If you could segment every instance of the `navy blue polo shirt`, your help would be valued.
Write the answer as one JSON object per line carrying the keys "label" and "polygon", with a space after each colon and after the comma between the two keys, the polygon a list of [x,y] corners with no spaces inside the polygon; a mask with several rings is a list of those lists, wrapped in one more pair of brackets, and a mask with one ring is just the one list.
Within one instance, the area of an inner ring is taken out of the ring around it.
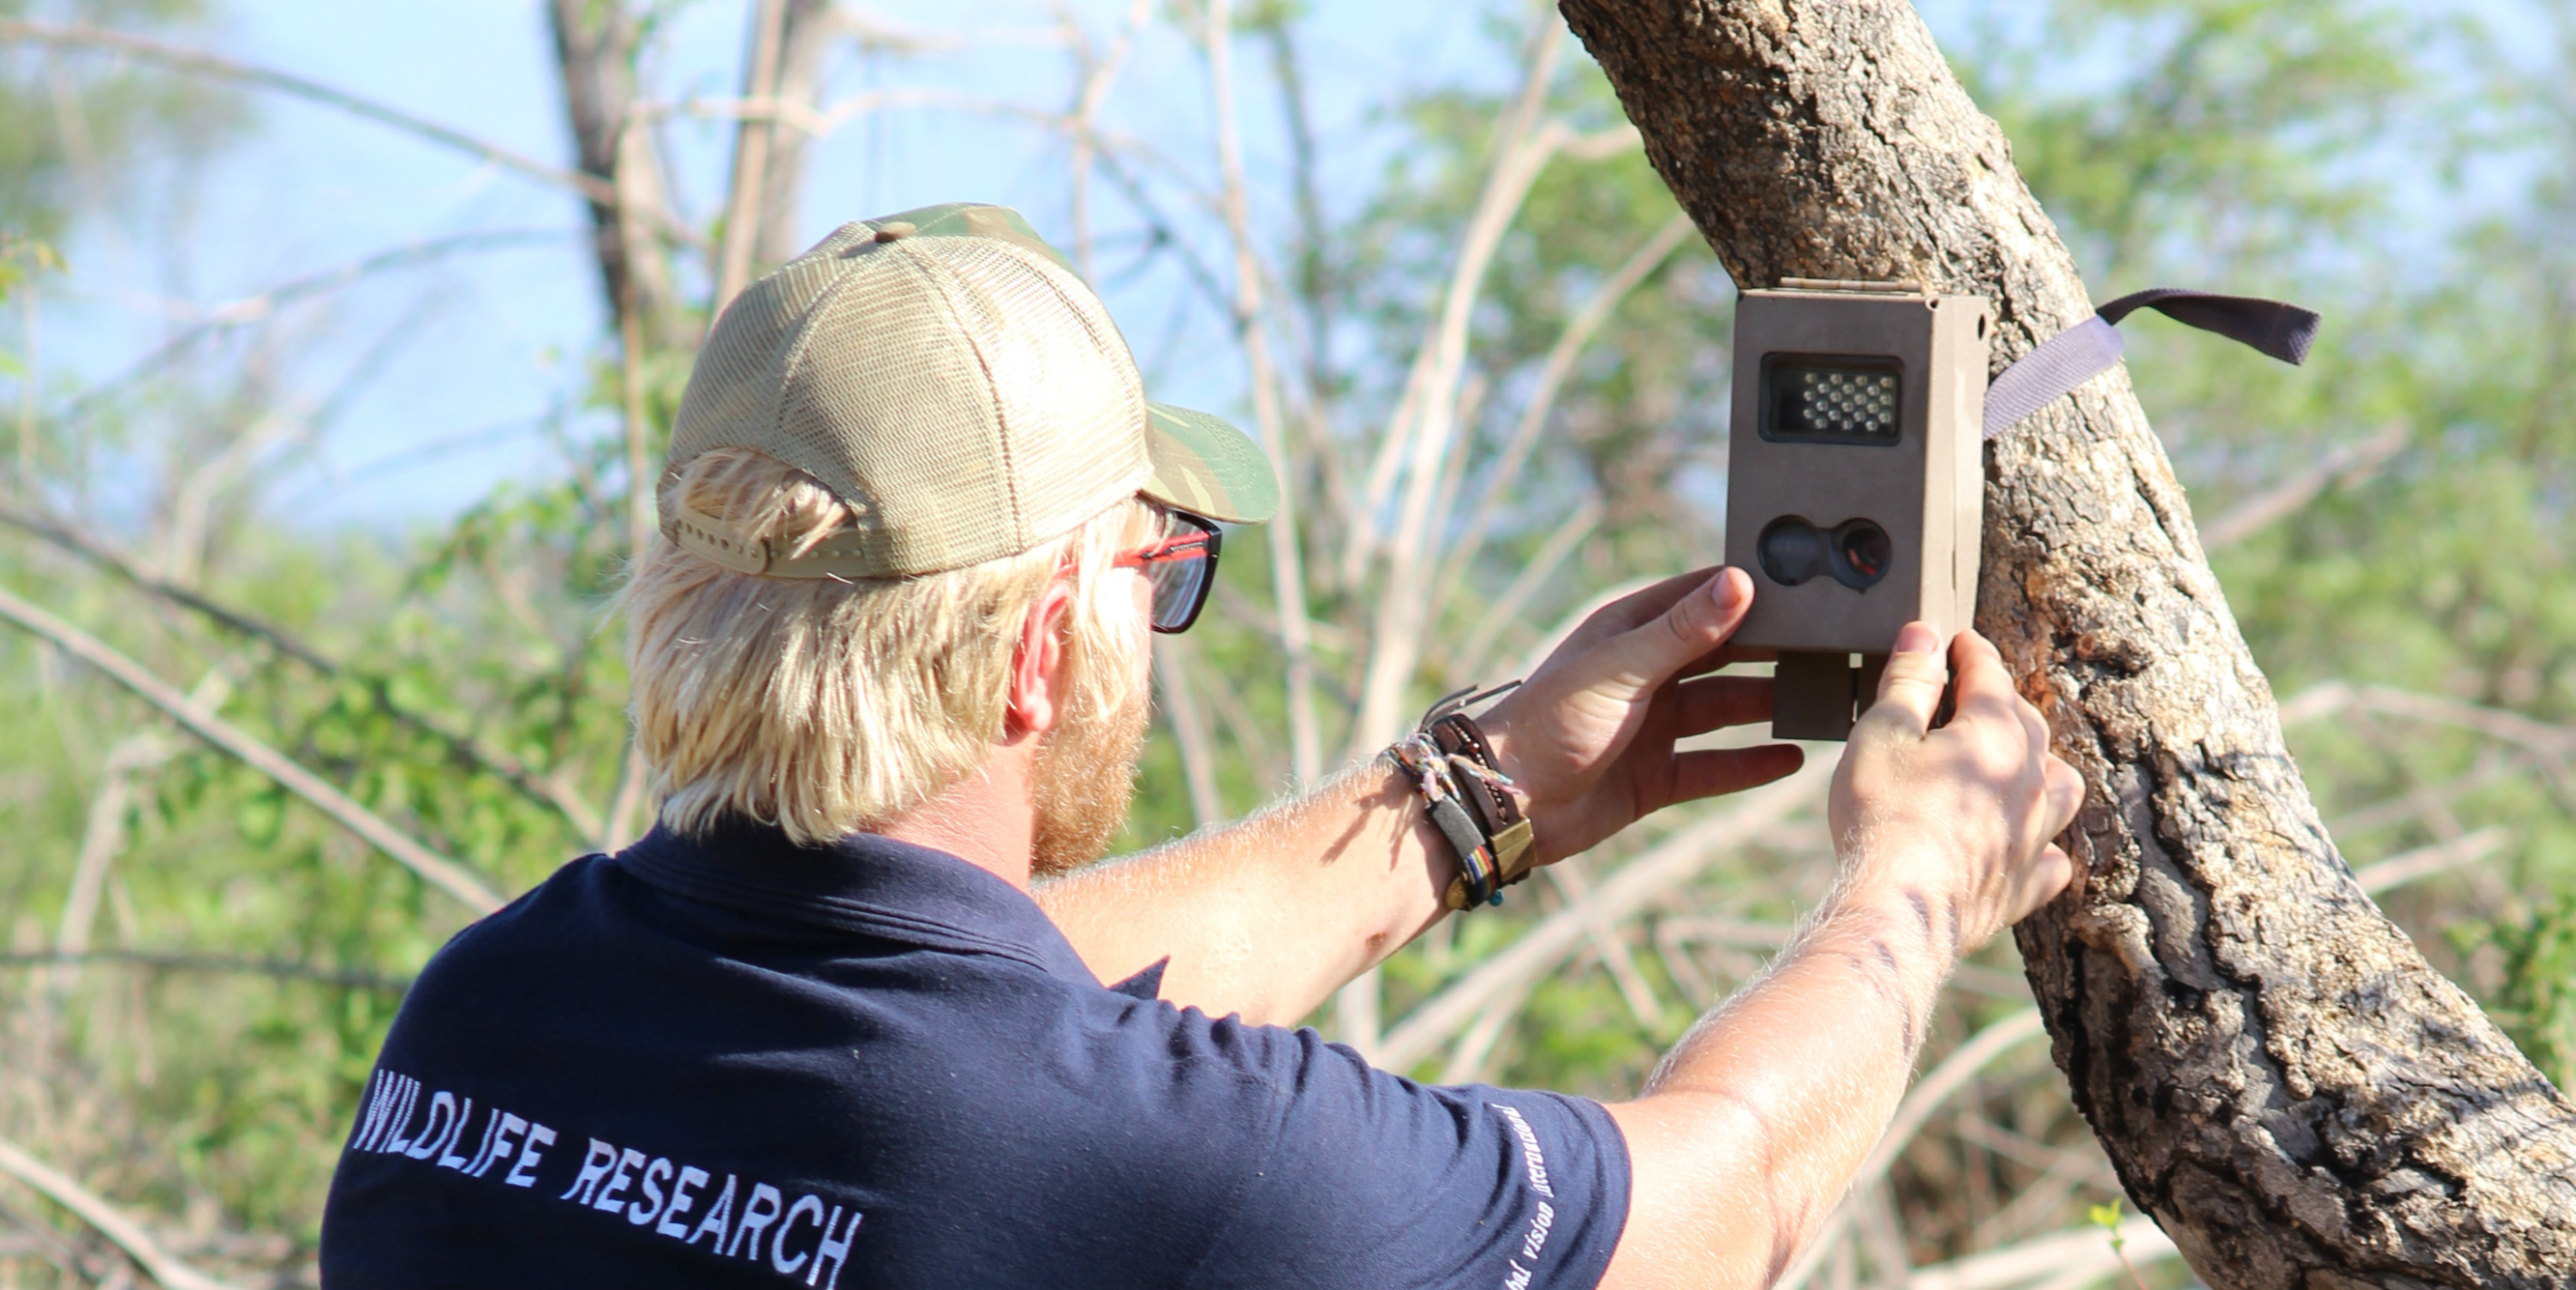
{"label": "navy blue polo shirt", "polygon": [[1422,1085],[1378,1070],[1311,1031],[1251,1025],[1156,1001],[1159,970],[1104,988],[1032,899],[995,875],[941,852],[862,834],[827,848],[798,848],[774,830],[732,825],[697,843],[659,830],[625,853],[579,860],[442,948],[407,996],[368,1087],[328,1198],[320,1265],[328,1290],[447,1287],[1103,1287],[1591,1288],[1599,1280],[1627,1215],[1629,1166],[1620,1132],[1595,1102],[1544,1092]]}

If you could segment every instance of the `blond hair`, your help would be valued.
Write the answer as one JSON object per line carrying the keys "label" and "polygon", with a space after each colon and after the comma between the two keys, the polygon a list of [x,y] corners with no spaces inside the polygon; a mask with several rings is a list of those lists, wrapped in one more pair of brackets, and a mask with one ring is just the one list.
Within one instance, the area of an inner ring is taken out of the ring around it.
{"label": "blond hair", "polygon": [[[630,624],[627,651],[636,739],[660,793],[662,823],[683,835],[699,835],[729,814],[775,825],[806,846],[885,825],[977,769],[1003,734],[1012,668],[1024,619],[1056,577],[1071,582],[1065,658],[1075,720],[1118,710],[1135,699],[1146,628],[1124,581],[1111,578],[1116,554],[1159,531],[1159,513],[1143,500],[1128,498],[1060,537],[1017,555],[934,575],[881,579],[788,579],[735,573],[658,538],[635,568],[621,596]],[[662,483],[659,504],[721,519],[732,538],[801,554],[859,522],[859,516],[810,475],[749,449],[700,453]]]}

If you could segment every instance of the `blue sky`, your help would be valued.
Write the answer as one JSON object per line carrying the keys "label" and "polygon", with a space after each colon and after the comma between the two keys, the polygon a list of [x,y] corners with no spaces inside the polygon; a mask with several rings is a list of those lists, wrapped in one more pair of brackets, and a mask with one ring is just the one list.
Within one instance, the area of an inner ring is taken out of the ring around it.
{"label": "blue sky", "polygon": [[[601,327],[592,267],[575,239],[585,218],[569,196],[366,121],[279,95],[254,94],[255,128],[209,163],[194,206],[158,194],[122,229],[92,227],[68,247],[74,272],[47,285],[41,358],[58,380],[114,374],[188,320],[291,279],[404,244],[479,230],[525,230],[531,240],[381,276],[293,315],[280,343],[284,385],[309,404],[338,399],[334,416],[268,494],[276,511],[304,523],[407,527],[451,514],[505,480],[553,477],[563,458],[540,428],[553,411],[574,437],[604,429],[579,401]],[[234,56],[346,87],[547,161],[568,156],[540,6],[528,0],[368,1],[232,0],[200,42]],[[808,239],[846,219],[963,197],[1012,203],[1061,238],[1068,208],[1064,144],[1025,123],[954,111],[903,110],[861,119],[818,147],[801,216]],[[1513,73],[1486,6],[1403,0],[1319,0],[1304,30],[1330,195],[1354,200],[1387,157],[1383,109],[1412,91],[1462,81],[1499,86]],[[851,68],[835,92],[913,85],[1050,109],[1071,98],[1066,51],[1043,40],[1054,10],[1025,0],[985,4],[961,21],[956,6],[906,0],[867,10],[892,27],[981,33],[976,51]],[[1170,27],[1154,27],[1139,45],[1107,113],[1111,127],[1150,141],[1179,169],[1208,174],[1207,86],[1197,53]],[[1160,345],[1174,319],[1202,327],[1177,272],[1122,278],[1103,252],[1108,298],[1168,397],[1226,407],[1239,383],[1227,346]],[[656,80],[681,98],[732,94],[747,7],[739,0],[704,0],[681,10]],[[1258,218],[1284,218],[1282,140],[1248,47],[1243,109]],[[718,199],[727,128],[693,119],[672,132],[682,195],[701,212]],[[1945,0],[1926,6],[1936,33],[1959,32],[1984,5]],[[1104,36],[1127,6],[1112,0],[1084,0],[1074,12]],[[1113,196],[1102,229],[1121,227]]]}
{"label": "blue sky", "polygon": [[[184,222],[163,194],[120,228],[91,227],[66,247],[74,272],[47,285],[41,360],[56,382],[113,375],[189,320],[292,279],[406,244],[479,230],[525,230],[530,239],[376,277],[296,316],[282,342],[287,386],[309,403],[340,397],[337,415],[270,494],[271,504],[296,521],[407,525],[453,513],[505,479],[553,476],[562,458],[538,428],[550,410],[572,407],[572,434],[600,428],[576,406],[601,323],[592,268],[574,237],[585,218],[571,197],[395,131],[289,97],[255,93],[256,127],[214,159]],[[540,9],[526,0],[452,0],[409,4],[236,0],[198,41],[234,57],[340,85],[543,160],[568,156]],[[1068,204],[1064,145],[1028,124],[953,111],[906,110],[858,121],[818,147],[801,215],[809,239],[845,219],[962,197],[1011,203],[1061,238]],[[1336,191],[1353,192],[1384,155],[1372,150],[1371,114],[1408,90],[1460,78],[1501,79],[1511,72],[1473,8],[1432,4],[1370,5],[1328,0],[1307,49]],[[871,9],[887,25],[990,36],[978,52],[852,68],[835,90],[919,85],[1053,109],[1071,97],[1066,50],[1041,41],[1052,11],[1041,4],[988,4],[962,29],[953,6],[910,2]],[[1110,122],[1168,151],[1173,165],[1208,171],[1207,86],[1196,52],[1166,27],[1141,40],[1111,103]],[[707,2],[682,10],[658,79],[680,97],[731,95],[744,25],[742,4]],[[727,127],[692,119],[672,132],[680,189],[698,210],[710,209],[720,189]],[[1175,275],[1156,274],[1110,287],[1111,303],[1143,351],[1181,301]],[[1244,97],[1251,171],[1265,201],[1276,193],[1278,134],[1254,83]],[[1222,404],[1237,380],[1230,368],[1191,361],[1192,346],[1166,367],[1163,392]],[[1112,31],[1125,5],[1087,3],[1079,13],[1096,34]],[[1362,43],[1330,33],[1377,32]]]}

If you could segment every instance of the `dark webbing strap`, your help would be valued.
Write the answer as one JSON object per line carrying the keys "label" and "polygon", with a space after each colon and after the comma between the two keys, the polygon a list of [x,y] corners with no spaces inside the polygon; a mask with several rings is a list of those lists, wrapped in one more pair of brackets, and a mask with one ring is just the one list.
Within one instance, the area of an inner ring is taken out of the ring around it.
{"label": "dark webbing strap", "polygon": [[2304,362],[2321,320],[2316,312],[2280,301],[2171,288],[2154,288],[2125,296],[2100,307],[2094,316],[2040,344],[1994,379],[1987,392],[1982,437],[1992,439],[2017,422],[2118,362],[2124,345],[2115,325],[2138,308],[2151,308],[2185,324],[2232,339],[2294,366]]}

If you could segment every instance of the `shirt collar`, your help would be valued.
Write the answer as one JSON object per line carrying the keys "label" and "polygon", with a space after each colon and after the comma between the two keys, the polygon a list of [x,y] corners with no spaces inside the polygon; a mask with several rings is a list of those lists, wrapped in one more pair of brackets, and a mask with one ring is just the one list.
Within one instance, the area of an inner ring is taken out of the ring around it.
{"label": "shirt collar", "polygon": [[726,819],[698,839],[679,835],[660,825],[613,860],[651,886],[743,914],[852,932],[954,952],[993,954],[1021,961],[1054,975],[1095,986],[1100,984],[1052,921],[1028,895],[1002,878],[947,852],[861,832],[818,847],[798,846],[776,827]]}

